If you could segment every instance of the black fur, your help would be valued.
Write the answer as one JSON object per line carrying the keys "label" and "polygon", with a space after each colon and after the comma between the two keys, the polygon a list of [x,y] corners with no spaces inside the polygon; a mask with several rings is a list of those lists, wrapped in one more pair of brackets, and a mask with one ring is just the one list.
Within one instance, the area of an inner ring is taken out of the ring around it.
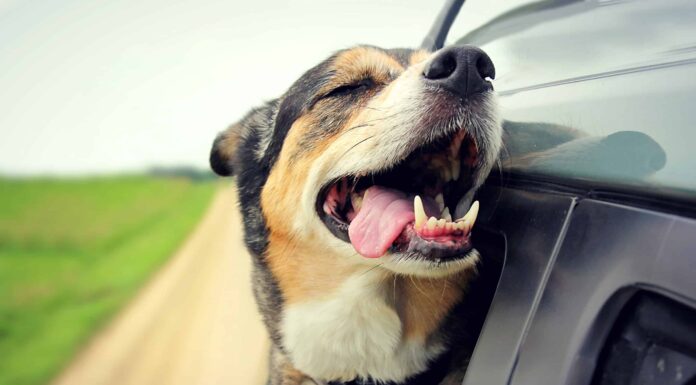
{"label": "black fur", "polygon": [[215,173],[221,176],[231,176],[233,173],[233,168],[228,159],[222,156],[222,155],[218,149],[220,141],[224,138],[220,134],[215,140],[209,156],[209,162],[212,169]]}
{"label": "black fur", "polygon": [[216,138],[210,157],[210,164],[214,171],[222,176],[236,175],[240,208],[245,218],[244,223],[245,243],[253,258],[254,268],[252,279],[254,292],[259,309],[274,345],[282,351],[282,339],[279,326],[283,305],[283,295],[269,269],[264,257],[268,244],[268,231],[261,209],[260,198],[262,189],[275,162],[290,128],[296,119],[311,107],[317,93],[328,77],[327,68],[333,56],[306,72],[283,96],[249,112],[237,125],[241,138],[233,161],[221,155],[218,147],[221,137]]}
{"label": "black fur", "polygon": [[273,165],[281,151],[282,145],[292,124],[311,106],[317,96],[319,89],[323,86],[330,76],[330,72],[326,69],[334,57],[333,56],[306,72],[299,80],[295,82],[281,99],[276,117],[272,135],[269,146],[265,152],[265,158],[269,165]]}
{"label": "black fur", "polygon": [[257,305],[264,318],[264,322],[274,344],[280,347],[282,342],[279,330],[280,316],[283,304],[282,294],[265,261],[264,254],[268,244],[267,229],[261,209],[260,199],[261,191],[268,177],[271,166],[265,158],[259,159],[258,150],[262,139],[269,129],[268,124],[273,121],[277,107],[277,101],[271,101],[262,107],[252,110],[242,121],[240,125],[245,130],[236,155],[238,163],[235,167],[240,208],[245,217],[244,224],[245,243],[253,258],[254,269],[252,277],[252,283]]}

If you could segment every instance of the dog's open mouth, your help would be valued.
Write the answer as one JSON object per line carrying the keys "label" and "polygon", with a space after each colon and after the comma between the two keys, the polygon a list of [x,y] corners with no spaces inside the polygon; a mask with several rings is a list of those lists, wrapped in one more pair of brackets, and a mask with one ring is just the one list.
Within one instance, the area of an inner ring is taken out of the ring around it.
{"label": "dog's open mouth", "polygon": [[[321,189],[317,202],[317,212],[327,227],[335,236],[351,243],[359,254],[368,258],[382,257],[387,251],[416,253],[420,257],[439,260],[463,257],[471,250],[470,234],[478,213],[478,203],[460,202],[472,188],[474,175],[478,165],[478,153],[475,141],[462,130],[454,134],[440,139],[417,149],[393,168],[377,173],[357,176],[351,175],[339,179]],[[466,206],[460,212],[467,213],[456,220],[453,215],[458,204]]]}

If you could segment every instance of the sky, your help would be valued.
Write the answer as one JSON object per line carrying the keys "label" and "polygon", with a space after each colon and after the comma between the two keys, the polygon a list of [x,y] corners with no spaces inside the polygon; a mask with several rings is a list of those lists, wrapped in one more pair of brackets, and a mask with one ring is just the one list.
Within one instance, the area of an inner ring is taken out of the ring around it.
{"label": "sky", "polygon": [[[423,39],[444,2],[429,0],[220,1],[216,0],[0,0],[0,174],[9,175],[57,174],[66,175],[140,171],[154,166],[189,166],[205,168],[211,143],[217,133],[241,117],[252,107],[281,95],[302,73],[338,49],[365,43],[386,47],[417,47]],[[468,22],[474,27],[499,12],[525,0],[470,0],[464,6]]]}

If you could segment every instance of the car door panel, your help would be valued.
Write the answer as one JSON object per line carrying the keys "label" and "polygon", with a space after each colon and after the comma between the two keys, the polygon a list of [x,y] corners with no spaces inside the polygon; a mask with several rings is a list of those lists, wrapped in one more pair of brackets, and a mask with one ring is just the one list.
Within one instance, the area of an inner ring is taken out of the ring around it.
{"label": "car door panel", "polygon": [[619,312],[637,290],[655,291],[684,303],[691,307],[696,307],[696,260],[693,238],[696,233],[696,221],[675,216],[623,205],[587,199],[579,202],[573,211],[568,229],[535,313],[528,333],[519,350],[519,358],[510,383],[514,385],[528,384],[543,385],[567,384],[572,385],[588,384],[591,379],[601,347]]}
{"label": "car door panel", "polygon": [[[489,185],[479,193],[481,208],[476,231],[486,231],[502,234],[506,243],[503,267],[494,298],[467,372],[464,384],[505,384],[516,360],[516,349],[522,341],[535,302],[544,284],[546,271],[554,256],[566,222],[574,204],[574,198],[561,194],[551,194],[528,190]],[[484,249],[489,248],[478,243],[479,239],[474,233],[474,241],[477,248]],[[482,263],[491,257],[484,254]]]}

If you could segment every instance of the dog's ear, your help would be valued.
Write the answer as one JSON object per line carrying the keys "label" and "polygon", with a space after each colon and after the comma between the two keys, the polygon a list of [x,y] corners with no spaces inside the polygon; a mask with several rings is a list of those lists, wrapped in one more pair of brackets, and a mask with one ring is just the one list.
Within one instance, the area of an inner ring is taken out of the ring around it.
{"label": "dog's ear", "polygon": [[242,171],[242,166],[248,166],[247,162],[262,162],[268,149],[273,133],[274,122],[279,102],[275,99],[249,111],[240,121],[230,126],[218,135],[213,144],[210,155],[210,165],[214,172],[222,176],[229,176]]}
{"label": "dog's ear", "polygon": [[221,176],[230,176],[234,174],[234,169],[236,166],[236,157],[242,137],[243,126],[241,121],[232,125],[218,135],[213,144],[210,154],[210,166],[215,173]]}

